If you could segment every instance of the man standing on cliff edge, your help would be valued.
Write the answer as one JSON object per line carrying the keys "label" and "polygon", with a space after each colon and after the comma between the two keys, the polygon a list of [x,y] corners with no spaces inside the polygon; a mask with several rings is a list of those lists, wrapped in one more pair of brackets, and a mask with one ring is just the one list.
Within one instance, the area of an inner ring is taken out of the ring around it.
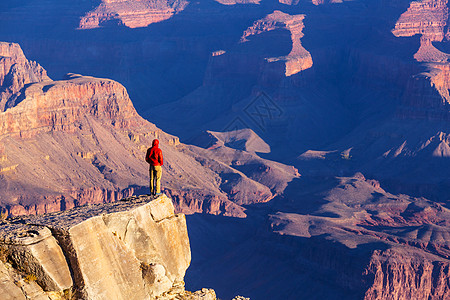
{"label": "man standing on cliff edge", "polygon": [[152,195],[161,195],[161,180],[162,172],[163,158],[162,151],[159,147],[159,139],[154,139],[152,143],[152,147],[148,149],[145,158],[146,162],[150,165],[149,169],[150,177],[150,191]]}

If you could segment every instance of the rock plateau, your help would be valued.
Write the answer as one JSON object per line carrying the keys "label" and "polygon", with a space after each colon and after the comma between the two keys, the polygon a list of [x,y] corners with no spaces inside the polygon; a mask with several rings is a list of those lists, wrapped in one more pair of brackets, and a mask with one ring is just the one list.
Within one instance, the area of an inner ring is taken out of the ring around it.
{"label": "rock plateau", "polygon": [[163,21],[169,19],[175,14],[183,10],[187,6],[189,2],[185,0],[168,1],[164,0],[104,0],[97,8],[89,12],[80,19],[79,29],[91,29],[100,27],[115,21],[120,23],[129,28],[145,27],[150,24]]}

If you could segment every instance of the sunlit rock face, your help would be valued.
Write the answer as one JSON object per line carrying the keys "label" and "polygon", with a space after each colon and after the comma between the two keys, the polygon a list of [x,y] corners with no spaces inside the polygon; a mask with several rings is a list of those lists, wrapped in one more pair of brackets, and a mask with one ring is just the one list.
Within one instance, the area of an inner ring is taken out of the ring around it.
{"label": "sunlit rock face", "polygon": [[[191,260],[191,253],[185,217],[183,214],[175,214],[171,200],[165,196],[156,198],[144,196],[124,199],[119,202],[102,205],[80,207],[67,212],[50,214],[37,217],[29,217],[1,223],[0,248],[2,255],[0,262],[1,277],[0,288],[3,299],[68,299],[111,299],[115,298],[146,299],[174,299],[189,299],[190,293],[185,291],[183,279]],[[216,299],[214,291],[203,290],[196,293],[210,300]]]}
{"label": "sunlit rock face", "polygon": [[395,27],[392,31],[395,36],[412,36],[420,33],[423,37],[432,41],[442,41],[445,35],[444,29],[448,21],[448,0],[423,0],[421,1],[412,1],[407,11],[402,14],[395,25]]}
{"label": "sunlit rock face", "polygon": [[[448,1],[444,0],[424,0],[422,1],[413,1],[407,10],[398,19],[392,32],[397,37],[410,37],[416,35],[420,35],[420,46],[418,50],[414,55],[414,59],[420,62],[426,63],[429,70],[427,73],[420,74],[411,79],[408,85],[407,94],[404,98],[405,106],[417,107],[420,102],[424,111],[414,111],[410,117],[419,118],[421,113],[426,115],[432,119],[448,119],[450,99],[449,92],[449,61],[450,55],[438,49],[432,44],[448,40],[448,35],[446,31],[448,20]],[[438,111],[424,112],[430,108],[437,109]],[[407,112],[403,109],[400,115],[406,116]]]}
{"label": "sunlit rock face", "polygon": [[274,11],[273,13],[260,20],[254,22],[252,26],[245,30],[241,38],[241,42],[245,42],[248,41],[248,37],[277,29],[286,29],[291,33],[292,49],[287,56],[267,58],[267,62],[272,62],[281,61],[285,62],[285,76],[290,76],[312,67],[313,63],[311,55],[301,44],[301,38],[304,36],[302,32],[304,27],[303,20],[306,16],[302,15],[292,15],[286,14],[280,11]]}
{"label": "sunlit rock face", "polygon": [[448,0],[423,0],[421,1],[412,1],[406,12],[403,13],[397,21],[394,28],[392,29],[392,33],[397,37],[410,37],[416,35],[421,35],[420,47],[414,57],[417,61],[424,62],[446,62],[449,56],[449,55],[440,51],[433,46],[431,42],[442,42],[446,37],[445,29],[448,22]]}
{"label": "sunlit rock face", "polygon": [[226,5],[246,4],[260,4],[261,0],[214,0],[221,4]]}
{"label": "sunlit rock face", "polygon": [[185,0],[168,1],[162,0],[104,0],[95,10],[88,12],[85,16],[81,18],[79,26],[80,29],[89,29],[101,27],[108,22],[118,22],[130,28],[145,27],[150,24],[160,22],[169,19],[175,14],[183,10],[187,6],[189,2]]}
{"label": "sunlit rock face", "polygon": [[47,75],[46,71],[37,63],[32,61],[27,60],[19,45],[14,43],[10,43],[0,42],[0,111],[4,111],[8,104],[10,97],[16,93],[26,84],[48,80],[50,80]]}

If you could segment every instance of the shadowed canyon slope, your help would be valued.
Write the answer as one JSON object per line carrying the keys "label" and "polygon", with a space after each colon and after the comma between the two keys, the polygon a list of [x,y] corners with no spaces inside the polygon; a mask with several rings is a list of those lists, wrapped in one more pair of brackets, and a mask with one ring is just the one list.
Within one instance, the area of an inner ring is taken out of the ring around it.
{"label": "shadowed canyon slope", "polygon": [[450,100],[449,91],[449,83],[448,76],[450,63],[448,61],[450,55],[437,49],[432,42],[441,42],[448,39],[448,1],[413,1],[407,11],[402,14],[395,25],[395,27],[392,31],[395,36],[400,37],[410,37],[416,35],[421,35],[420,42],[420,47],[413,57],[418,61],[429,63],[427,66],[431,71],[424,75],[435,87],[448,106]]}
{"label": "shadowed canyon slope", "polygon": [[[426,199],[388,193],[376,181],[367,179],[359,173],[354,176],[325,179],[318,177],[301,178],[293,182],[283,198],[262,207],[249,209],[247,218],[234,222],[216,217],[207,218],[194,215],[188,218],[193,253],[201,253],[201,259],[193,256],[192,269],[187,278],[187,285],[195,289],[204,284],[214,284],[216,292],[224,297],[232,297],[235,290],[254,299],[289,299],[297,297],[316,299],[446,299],[450,293],[449,270],[449,209]],[[224,237],[230,236],[229,240],[218,240],[214,232],[221,232]],[[269,219],[260,218],[260,212],[269,212]],[[205,240],[209,246],[202,245],[196,240]],[[219,278],[230,278],[222,283]],[[224,247],[229,242],[233,247]]]}

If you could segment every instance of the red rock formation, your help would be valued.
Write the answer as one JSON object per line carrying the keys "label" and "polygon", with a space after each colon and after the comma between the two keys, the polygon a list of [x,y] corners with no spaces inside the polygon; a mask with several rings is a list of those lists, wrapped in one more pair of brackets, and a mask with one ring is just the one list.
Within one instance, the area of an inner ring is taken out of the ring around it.
{"label": "red rock formation", "polygon": [[68,132],[72,132],[78,128],[79,124],[86,115],[90,115],[118,129],[130,128],[137,125],[143,121],[136,113],[124,87],[118,83],[111,80],[98,79],[76,75],[70,75],[68,80],[53,82],[43,82],[34,84],[25,90],[21,96],[28,100],[19,103],[0,115],[0,136],[11,136],[30,137],[43,132],[47,132],[55,130]]}
{"label": "red rock formation", "polygon": [[299,1],[300,0],[279,0],[279,4],[280,3],[288,5],[297,5]]}
{"label": "red rock formation", "polygon": [[398,108],[397,114],[398,118],[407,119],[448,120],[450,120],[450,98],[449,94],[450,80],[449,74],[450,68],[450,63],[439,64],[429,64],[430,72],[422,73],[409,79],[402,100],[402,106]]}
{"label": "red rock formation", "polygon": [[5,208],[5,212],[10,216],[29,215],[36,215],[67,210],[78,206],[90,204],[99,204],[113,202],[131,196],[134,192],[134,188],[129,188],[121,190],[113,190],[99,189],[95,187],[85,189],[78,189],[67,193],[71,196],[65,196],[61,195],[52,197],[50,196],[42,196],[41,199],[34,199],[36,203],[24,204],[19,204],[9,205]]}
{"label": "red rock formation", "polygon": [[446,101],[449,105],[450,103],[450,97],[449,93],[450,85],[450,63],[445,63],[447,64],[434,64],[432,65],[435,70],[436,73],[437,74],[431,77],[431,81],[434,86],[442,97],[442,105],[443,103],[444,105]]}
{"label": "red rock formation", "polygon": [[[293,168],[261,159],[253,153],[238,151],[223,145],[213,151],[181,144],[177,137],[166,134],[138,115],[124,87],[112,80],[69,74],[66,80],[56,81],[46,80],[26,85],[20,81],[15,88],[19,91],[6,100],[9,108],[0,114],[0,203],[10,215],[33,214],[63,210],[80,205],[114,201],[132,194],[134,190],[148,187],[148,167],[143,158],[154,137],[160,139],[165,158],[163,186],[168,193],[174,195],[180,209],[190,213],[199,212],[245,217],[244,209],[239,205],[269,201],[284,189],[289,181],[298,176]],[[261,175],[250,168],[239,171],[245,164],[261,166]],[[236,167],[229,157],[240,160],[243,166]],[[21,64],[28,65],[26,59]]]}
{"label": "red rock formation", "polygon": [[[399,114],[404,117],[421,118],[425,117],[431,119],[448,119],[448,114],[450,111],[447,105],[450,101],[449,90],[450,85],[449,80],[449,75],[450,65],[449,61],[450,55],[438,50],[433,46],[432,42],[439,42],[446,38],[445,28],[447,27],[449,17],[447,0],[424,0],[420,1],[412,1],[407,11],[401,15],[392,32],[395,36],[400,37],[412,36],[417,34],[421,35],[420,43],[420,47],[414,56],[417,61],[428,63],[429,72],[415,77],[409,81],[406,94],[403,101],[406,106],[401,108]],[[438,96],[433,90],[433,87],[438,92]],[[431,107],[434,111],[428,111]]]}
{"label": "red rock formation", "polygon": [[392,32],[396,37],[408,37],[416,35],[421,35],[421,45],[414,57],[417,61],[424,62],[447,62],[449,55],[438,50],[432,45],[432,42],[439,42],[443,40],[445,36],[444,30],[448,22],[448,0],[424,0],[420,1],[412,1],[407,11],[399,17]]}
{"label": "red rock formation", "polygon": [[287,56],[267,58],[268,62],[285,61],[285,76],[291,76],[311,67],[313,64],[312,58],[309,52],[301,45],[301,38],[304,36],[302,32],[304,27],[303,23],[304,15],[292,15],[286,14],[280,11],[274,11],[273,13],[268,15],[264,18],[255,22],[252,26],[245,30],[241,38],[241,42],[246,42],[249,36],[255,35],[281,28],[289,30],[291,34],[292,44],[292,49]]}
{"label": "red rock formation", "polygon": [[450,55],[441,51],[440,51],[433,46],[432,41],[433,40],[429,39],[423,37],[422,36],[419,50],[415,53],[414,57],[417,61],[422,62],[430,62],[443,63],[447,62],[450,57]]}
{"label": "red rock formation", "polygon": [[392,31],[395,36],[412,36],[420,33],[425,39],[432,41],[441,41],[444,37],[444,29],[447,23],[448,17],[448,13],[447,0],[422,0],[420,1],[412,1],[407,11],[401,15],[394,28]]}
{"label": "red rock formation", "polygon": [[116,20],[120,22],[124,25],[131,28],[144,27],[149,26],[147,25],[169,19],[175,14],[183,10],[189,3],[185,0],[179,0],[172,2],[161,0],[103,0],[101,4],[94,10],[86,14],[80,21],[79,28],[82,29],[89,29],[101,27],[108,21]]}
{"label": "red rock formation", "polygon": [[174,202],[175,208],[177,212],[183,212],[187,214],[200,213],[206,213],[208,214],[230,216],[242,218],[246,217],[245,211],[242,207],[227,199],[224,199],[218,195],[214,195],[208,194],[201,190],[189,190],[191,191],[183,190],[167,190],[167,193]]}
{"label": "red rock formation", "polygon": [[5,110],[7,103],[11,96],[18,92],[26,84],[36,82],[40,82],[46,80],[50,80],[47,75],[45,70],[37,63],[32,61],[27,60],[19,45],[14,43],[10,43],[0,42],[0,112]]}
{"label": "red rock formation", "polygon": [[260,4],[261,0],[215,0],[215,1],[224,5],[228,5],[245,4]]}
{"label": "red rock formation", "polygon": [[[339,285],[357,291],[361,289],[365,299],[447,299],[450,295],[450,264],[449,221],[450,211],[445,207],[422,198],[414,198],[404,195],[391,195],[360,174],[350,177],[341,177],[338,184],[325,195],[323,204],[307,214],[278,212],[270,217],[270,223],[273,231],[288,239],[292,237],[301,237],[297,240],[300,245],[294,248],[300,257],[316,264],[316,268],[323,268],[327,276],[340,278],[333,281]],[[307,196],[314,199],[314,193]],[[295,210],[290,204],[290,211]],[[300,200],[299,206],[305,204]],[[296,261],[301,260],[296,255]]]}
{"label": "red rock formation", "polygon": [[368,300],[377,299],[397,299],[401,300],[418,299],[427,299],[431,300],[446,299],[450,293],[450,265],[448,261],[433,257],[425,257],[417,253],[411,253],[403,250],[388,250],[384,251],[376,250],[372,256],[368,267],[364,275],[370,278],[370,286],[365,294],[364,299]]}

